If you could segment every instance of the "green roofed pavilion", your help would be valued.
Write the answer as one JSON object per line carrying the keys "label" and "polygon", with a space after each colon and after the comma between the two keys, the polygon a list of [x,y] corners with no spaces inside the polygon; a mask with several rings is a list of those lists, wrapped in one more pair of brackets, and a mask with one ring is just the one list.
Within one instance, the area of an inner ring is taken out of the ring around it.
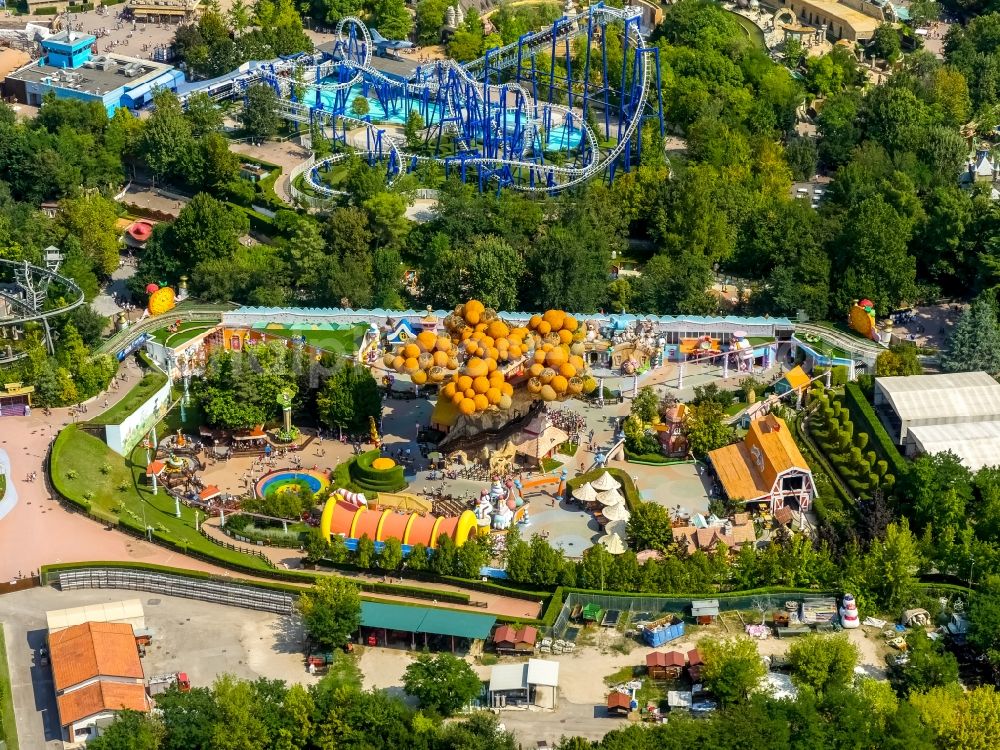
{"label": "green roofed pavilion", "polygon": [[418,632],[475,639],[487,639],[496,621],[496,617],[466,612],[428,609]]}
{"label": "green roofed pavilion", "polygon": [[367,627],[388,629],[412,632],[420,632],[419,628],[424,618],[425,610],[419,607],[402,606],[370,601],[363,601],[361,605],[361,625]]}
{"label": "green roofed pavilion", "polygon": [[[493,616],[464,611],[416,606],[398,605],[372,601],[361,601],[361,626],[363,631],[383,631],[383,638],[388,640],[388,631],[424,634],[425,640],[429,636],[451,637],[454,649],[454,638],[462,638],[472,640],[487,639],[496,621]],[[411,636],[411,642],[415,645],[416,641]]]}

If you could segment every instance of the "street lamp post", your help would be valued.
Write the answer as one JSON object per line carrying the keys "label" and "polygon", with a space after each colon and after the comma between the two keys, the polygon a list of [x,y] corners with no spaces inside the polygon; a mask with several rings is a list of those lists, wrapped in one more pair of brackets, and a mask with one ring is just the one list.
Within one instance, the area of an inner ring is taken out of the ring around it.
{"label": "street lamp post", "polygon": [[968,583],[968,587],[971,591],[973,576],[974,561],[974,556],[970,555],[969,559],[970,561],[970,569]]}

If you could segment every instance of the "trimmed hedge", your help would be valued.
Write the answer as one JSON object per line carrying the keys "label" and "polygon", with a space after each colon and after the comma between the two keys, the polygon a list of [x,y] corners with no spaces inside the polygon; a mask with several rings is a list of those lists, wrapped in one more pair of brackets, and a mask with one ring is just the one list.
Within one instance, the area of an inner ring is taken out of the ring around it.
{"label": "trimmed hedge", "polygon": [[36,8],[31,12],[35,15],[57,15],[60,10],[56,7],[46,7],[42,8]]}
{"label": "trimmed hedge", "polygon": [[381,456],[381,452],[376,449],[360,454],[347,463],[347,470],[353,483],[365,491],[376,492],[397,492],[406,488],[408,484],[405,479],[403,467],[398,464],[387,470],[377,470],[372,467],[372,463]]}
{"label": "trimmed hedge", "polygon": [[844,398],[844,404],[850,413],[852,420],[860,426],[870,435],[872,448],[881,458],[889,463],[891,472],[895,475],[897,483],[905,477],[909,470],[909,465],[900,453],[897,447],[893,441],[856,383],[850,383],[845,387]]}
{"label": "trimmed hedge", "polygon": [[[60,563],[41,566],[40,572],[42,585],[48,585],[47,574],[63,571],[101,567],[143,570],[178,575],[202,580],[241,584],[299,595],[305,586],[314,584],[321,576],[307,573],[295,574],[301,585],[272,581],[261,581],[217,575],[205,572],[147,563],[126,561],[92,561],[88,562]],[[450,603],[468,605],[470,601],[469,595],[458,592],[384,584],[376,582],[355,581],[362,592],[402,595],[425,599],[434,599]]]}
{"label": "trimmed hedge", "polygon": [[624,450],[625,456],[627,462],[642,465],[664,465],[676,463],[681,463],[676,459],[672,459],[657,453],[635,454],[626,447]]}

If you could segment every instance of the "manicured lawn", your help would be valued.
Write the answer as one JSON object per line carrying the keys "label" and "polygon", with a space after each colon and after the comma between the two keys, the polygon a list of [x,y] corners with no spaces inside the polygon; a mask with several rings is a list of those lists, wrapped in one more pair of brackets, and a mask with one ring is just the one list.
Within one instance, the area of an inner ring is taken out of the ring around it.
{"label": "manicured lawn", "polygon": [[563,466],[563,462],[552,458],[544,458],[541,463],[543,471],[547,472],[551,472],[556,470]]}
{"label": "manicured lawn", "polygon": [[558,453],[564,455],[571,457],[575,456],[579,448],[579,444],[567,442],[560,445],[557,450]]}
{"label": "manicured lawn", "polygon": [[[112,451],[98,438],[83,431],[76,425],[70,425],[59,434],[52,455],[52,477],[57,489],[67,497],[90,504],[92,513],[112,521],[117,519],[141,529],[145,523],[157,533],[173,540],[184,548],[253,568],[267,569],[266,563],[256,557],[225,549],[203,537],[195,528],[195,509],[181,505],[181,518],[174,517],[175,502],[162,488],[155,497],[145,478],[146,457],[144,448],[138,446],[127,461]],[[199,513],[199,518],[204,521],[204,513]]]}
{"label": "manicured lawn", "polygon": [[740,401],[735,401],[729,406],[724,409],[724,413],[729,416],[735,415],[741,411],[749,405],[745,403]]}
{"label": "manicured lawn", "polygon": [[355,353],[368,326],[362,325],[338,330],[303,330],[291,331],[271,330],[265,331],[270,335],[278,336],[284,338],[293,338],[301,335],[309,345],[333,353]]}
{"label": "manicured lawn", "polygon": [[3,628],[0,626],[0,740],[5,740],[7,750],[18,750],[18,744],[9,670],[6,653],[5,642]]}
{"label": "manicured lawn", "polygon": [[195,336],[214,327],[212,324],[201,322],[189,322],[180,324],[175,331],[170,331],[170,326],[166,326],[155,331],[151,334],[154,340],[158,343],[175,347],[180,345],[188,341]]}
{"label": "manicured lawn", "polygon": [[138,383],[134,385],[124,398],[103,414],[94,418],[90,423],[96,425],[119,424],[137,409],[163,386],[167,380],[166,375],[158,371],[147,372]]}
{"label": "manicured lawn", "polygon": [[774,342],[776,340],[772,337],[748,337],[749,343],[754,347]]}

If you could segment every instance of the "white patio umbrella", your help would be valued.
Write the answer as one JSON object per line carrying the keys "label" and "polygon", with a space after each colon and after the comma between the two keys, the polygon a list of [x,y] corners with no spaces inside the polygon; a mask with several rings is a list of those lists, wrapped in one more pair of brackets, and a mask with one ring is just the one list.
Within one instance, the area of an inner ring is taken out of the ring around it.
{"label": "white patio umbrella", "polygon": [[605,471],[595,480],[591,483],[594,488],[600,492],[620,488],[621,484],[612,477],[609,472]]}
{"label": "white patio umbrella", "polygon": [[630,518],[630,514],[623,502],[619,504],[605,507],[602,511],[602,514],[605,519],[610,522],[618,521],[627,522]]}
{"label": "white patio umbrella", "polygon": [[605,506],[610,506],[624,503],[625,499],[618,489],[612,489],[597,493],[596,498],[598,502]]}
{"label": "white patio umbrella", "polygon": [[593,488],[592,484],[588,482],[574,490],[572,494],[574,498],[583,502],[594,502],[597,498],[598,492]]}
{"label": "white patio umbrella", "polygon": [[624,553],[628,548],[622,538],[616,534],[609,534],[601,537],[598,541],[610,554],[616,555]]}
{"label": "white patio umbrella", "polygon": [[619,536],[624,539],[627,537],[627,521],[614,521],[613,522],[609,522],[605,528],[605,533],[609,535],[614,534]]}

